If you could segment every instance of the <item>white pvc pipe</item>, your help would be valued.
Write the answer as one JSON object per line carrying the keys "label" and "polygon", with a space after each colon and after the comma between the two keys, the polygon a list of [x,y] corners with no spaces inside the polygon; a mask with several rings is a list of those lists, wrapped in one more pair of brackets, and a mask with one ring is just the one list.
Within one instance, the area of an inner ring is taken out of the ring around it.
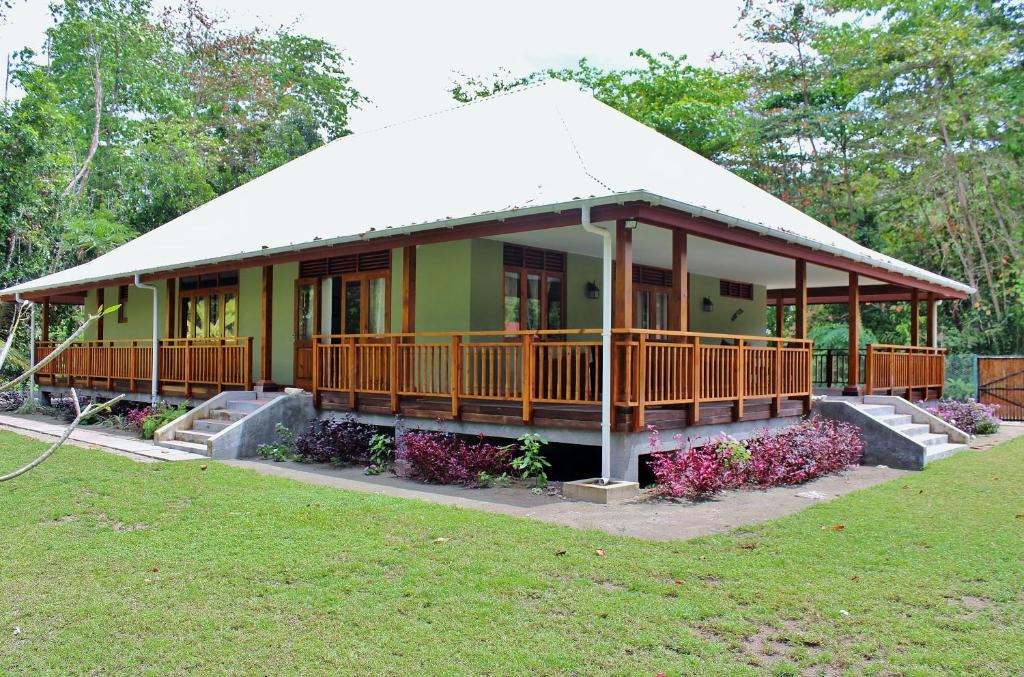
{"label": "white pvc pipe", "polygon": [[158,368],[159,364],[158,355],[159,342],[158,329],[158,291],[156,286],[142,283],[140,274],[136,273],[134,279],[134,285],[138,288],[150,290],[152,293],[152,347],[151,351],[152,355],[151,370],[151,404],[156,405],[158,401]]}
{"label": "white pvc pipe", "polygon": [[611,385],[612,363],[612,237],[608,229],[593,225],[590,220],[590,205],[584,202],[581,206],[581,224],[584,230],[603,237],[602,264],[602,337],[601,432],[601,444],[602,448],[601,475],[602,480],[607,483],[611,476],[611,426],[612,400]]}

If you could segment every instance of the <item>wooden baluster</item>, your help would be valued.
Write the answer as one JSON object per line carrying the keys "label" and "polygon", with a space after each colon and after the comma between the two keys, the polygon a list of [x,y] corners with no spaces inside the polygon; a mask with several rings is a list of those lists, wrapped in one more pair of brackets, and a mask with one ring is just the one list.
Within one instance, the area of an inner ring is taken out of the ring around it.
{"label": "wooden baluster", "polygon": [[461,355],[461,337],[456,334],[451,337],[450,355],[449,359],[450,377],[451,415],[453,419],[459,419],[459,404],[462,362]]}
{"label": "wooden baluster", "polygon": [[346,338],[346,369],[347,387],[349,394],[349,409],[354,411],[357,405],[356,384],[356,338]]}
{"label": "wooden baluster", "polygon": [[742,420],[744,413],[744,400],[746,389],[745,357],[744,352],[745,341],[740,339],[737,346],[735,366],[736,392],[737,397],[736,414],[736,420]]}
{"label": "wooden baluster", "polygon": [[528,334],[523,334],[521,338],[521,373],[522,381],[521,388],[522,410],[522,419],[524,423],[530,424],[532,420],[533,364],[533,356],[532,337]]}
{"label": "wooden baluster", "polygon": [[638,341],[637,376],[638,389],[637,387],[637,403],[633,423],[633,428],[635,432],[642,431],[645,427],[645,403],[647,394],[648,378],[646,367],[647,367],[647,337],[646,333],[640,333]]}
{"label": "wooden baluster", "polygon": [[223,391],[224,374],[223,367],[225,357],[225,342],[224,338],[219,338],[216,345],[217,363],[216,369],[217,379],[217,394]]}
{"label": "wooden baluster", "polygon": [[319,408],[321,403],[321,375],[320,358],[323,345],[318,338],[314,335],[312,347],[312,353],[311,357],[312,367],[312,381],[311,383],[313,398],[314,407]]}
{"label": "wooden baluster", "polygon": [[389,362],[390,366],[390,396],[392,413],[397,413],[399,408],[398,406],[399,374],[398,337],[392,336],[390,340]]}
{"label": "wooden baluster", "polygon": [[136,392],[137,387],[136,378],[137,346],[137,340],[131,340],[129,348],[129,385],[131,392]]}
{"label": "wooden baluster", "polygon": [[782,341],[775,342],[774,359],[774,372],[773,376],[775,396],[772,405],[772,416],[776,417],[780,415],[782,403],[783,382],[782,367],[783,369],[782,358]]}
{"label": "wooden baluster", "polygon": [[701,344],[699,336],[694,336],[691,360],[691,377],[692,381],[691,386],[692,397],[691,412],[689,423],[692,425],[698,424],[700,420],[701,376]]}
{"label": "wooden baluster", "polygon": [[113,366],[114,344],[111,340],[107,345],[105,352],[106,373],[107,379],[107,391],[112,390],[113,386]]}

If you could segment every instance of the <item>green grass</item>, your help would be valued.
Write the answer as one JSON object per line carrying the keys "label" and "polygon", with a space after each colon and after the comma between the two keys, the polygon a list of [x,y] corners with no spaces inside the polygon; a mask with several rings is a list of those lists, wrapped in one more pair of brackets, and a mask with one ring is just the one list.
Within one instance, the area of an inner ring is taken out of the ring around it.
{"label": "green grass", "polygon": [[[198,463],[141,464],[100,452],[68,447],[28,476],[0,486],[0,673],[469,674],[836,674],[844,671],[889,674],[1020,674],[1024,669],[1024,517],[1024,438],[981,453],[964,453],[918,474],[813,507],[797,515],[719,536],[674,543],[646,542],[437,505],[316,487],[212,463],[204,472]],[[0,469],[12,468],[39,452],[42,443],[0,432]]]}

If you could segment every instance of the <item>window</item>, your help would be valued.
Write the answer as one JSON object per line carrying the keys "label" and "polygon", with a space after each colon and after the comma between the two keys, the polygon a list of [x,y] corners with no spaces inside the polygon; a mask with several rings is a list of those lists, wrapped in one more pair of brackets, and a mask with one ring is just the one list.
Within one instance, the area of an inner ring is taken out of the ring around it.
{"label": "window", "polygon": [[723,297],[735,298],[749,300],[753,300],[753,285],[750,283],[740,282],[722,279],[720,282],[720,295]]}
{"label": "window", "polygon": [[126,309],[128,297],[128,285],[122,285],[118,287],[118,301],[119,307],[117,313],[117,323],[127,323],[127,318]]}
{"label": "window", "polygon": [[178,286],[179,292],[178,306],[180,310],[179,335],[183,338],[229,338],[237,336],[238,326],[238,271],[225,272],[180,278]]}
{"label": "window", "polygon": [[639,329],[668,330],[668,310],[672,281],[672,272],[668,270],[649,266],[635,265],[633,269],[634,295],[634,326]]}
{"label": "window", "polygon": [[565,329],[565,288],[564,279],[566,264],[566,253],[505,244],[503,255],[504,264],[503,281],[503,309],[504,331]]}

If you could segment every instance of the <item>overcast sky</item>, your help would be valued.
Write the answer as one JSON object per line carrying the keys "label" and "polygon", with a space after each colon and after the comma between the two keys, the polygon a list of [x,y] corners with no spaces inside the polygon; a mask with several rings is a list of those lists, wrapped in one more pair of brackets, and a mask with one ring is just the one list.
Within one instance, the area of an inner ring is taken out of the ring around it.
{"label": "overcast sky", "polygon": [[[354,60],[350,70],[354,85],[372,101],[353,115],[352,129],[357,132],[447,107],[453,102],[446,91],[455,71],[486,76],[502,66],[515,73],[572,65],[583,55],[601,67],[620,67],[630,65],[629,52],[635,48],[688,54],[692,63],[704,65],[712,53],[728,49],[733,44],[739,0],[591,0],[587,1],[529,0],[501,3],[437,0],[430,2],[319,2],[312,0],[202,0],[203,7],[226,14],[236,26],[295,24],[295,31],[330,40]],[[50,20],[46,0],[17,0],[6,25],[0,26],[0,55],[28,46],[38,49]]]}

